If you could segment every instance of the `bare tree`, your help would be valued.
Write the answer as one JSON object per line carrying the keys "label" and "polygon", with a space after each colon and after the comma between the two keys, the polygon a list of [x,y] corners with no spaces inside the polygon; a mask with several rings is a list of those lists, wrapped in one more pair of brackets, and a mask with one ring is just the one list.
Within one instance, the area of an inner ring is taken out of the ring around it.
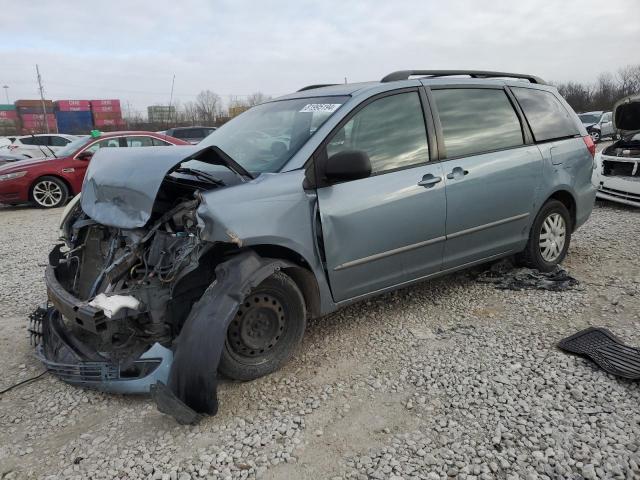
{"label": "bare tree", "polygon": [[255,92],[247,97],[246,102],[247,106],[251,107],[257,105],[266,101],[270,100],[272,97],[264,94],[261,92]]}
{"label": "bare tree", "polygon": [[197,104],[193,101],[185,102],[182,112],[182,121],[193,126],[199,123],[199,117]]}
{"label": "bare tree", "polygon": [[209,90],[204,90],[197,95],[195,103],[198,114],[199,120],[208,125],[213,125],[217,117],[221,111],[221,101],[220,96]]}

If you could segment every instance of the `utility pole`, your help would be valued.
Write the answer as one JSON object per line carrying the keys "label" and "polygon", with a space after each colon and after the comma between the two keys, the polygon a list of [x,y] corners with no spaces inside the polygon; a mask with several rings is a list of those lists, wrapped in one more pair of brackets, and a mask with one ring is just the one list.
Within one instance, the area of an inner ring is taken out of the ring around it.
{"label": "utility pole", "polygon": [[9,87],[8,85],[4,85],[3,87],[5,91],[6,100],[7,104],[10,104],[8,92]]}
{"label": "utility pole", "polygon": [[167,117],[167,129],[170,127],[169,122],[170,124],[171,116],[171,108],[173,96],[175,79],[175,74],[174,74],[172,79],[172,83],[170,97],[168,112]]}
{"label": "utility pole", "polygon": [[46,110],[46,106],[44,96],[44,90],[38,65],[36,64],[37,79],[39,87],[39,89],[42,105],[43,114],[45,127],[46,129],[46,133],[49,134],[50,132],[48,123],[48,119]]}

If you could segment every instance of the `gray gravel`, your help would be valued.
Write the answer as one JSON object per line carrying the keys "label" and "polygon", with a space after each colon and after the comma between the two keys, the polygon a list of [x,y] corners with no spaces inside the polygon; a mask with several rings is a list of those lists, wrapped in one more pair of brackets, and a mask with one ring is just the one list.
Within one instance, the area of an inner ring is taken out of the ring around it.
{"label": "gray gravel", "polygon": [[[589,479],[640,478],[640,384],[615,379],[586,360],[559,352],[554,346],[559,339],[589,325],[607,326],[630,344],[640,345],[640,211],[611,204],[598,204],[589,223],[575,234],[565,268],[582,282],[579,289],[558,293],[538,291],[500,291],[474,281],[470,273],[462,273],[360,303],[312,323],[295,359],[274,375],[247,384],[223,383],[220,388],[220,414],[192,427],[181,426],[157,412],[149,399],[100,394],[68,386],[49,376],[0,397],[0,478],[129,478],[164,479],[221,478],[537,479]],[[0,208],[0,366],[0,389],[41,372],[42,367],[31,357],[24,320],[33,306],[44,298],[42,266],[57,234],[56,225],[60,212],[21,208]]]}

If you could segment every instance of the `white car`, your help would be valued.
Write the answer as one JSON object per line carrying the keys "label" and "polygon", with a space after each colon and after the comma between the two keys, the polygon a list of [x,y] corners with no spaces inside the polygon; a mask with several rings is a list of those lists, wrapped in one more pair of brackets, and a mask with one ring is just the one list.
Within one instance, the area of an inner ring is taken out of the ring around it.
{"label": "white car", "polygon": [[36,134],[36,135],[17,136],[10,145],[0,147],[8,150],[11,154],[18,155],[23,155],[30,158],[50,157],[55,156],[55,152],[63,148],[70,142],[79,138],[73,135],[59,134]]}
{"label": "white car", "polygon": [[596,164],[593,176],[593,183],[597,189],[597,197],[633,206],[640,207],[640,95],[634,95],[623,99],[615,104],[613,112],[613,124],[621,138],[609,146],[595,157]]}

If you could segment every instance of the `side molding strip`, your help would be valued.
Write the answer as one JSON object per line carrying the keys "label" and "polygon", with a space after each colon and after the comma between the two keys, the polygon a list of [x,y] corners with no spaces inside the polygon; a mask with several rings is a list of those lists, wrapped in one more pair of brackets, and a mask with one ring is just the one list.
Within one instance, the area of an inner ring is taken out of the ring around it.
{"label": "side molding strip", "polygon": [[338,271],[390,256],[437,243],[469,234],[511,222],[526,218],[531,214],[527,213],[517,215],[474,227],[456,232],[449,235],[438,237],[425,241],[401,247],[347,262],[337,266],[332,270]]}
{"label": "side molding strip", "polygon": [[379,253],[344,263],[333,268],[337,271],[362,264],[389,256],[434,244],[446,240],[446,236],[441,236],[425,241],[405,246]]}

